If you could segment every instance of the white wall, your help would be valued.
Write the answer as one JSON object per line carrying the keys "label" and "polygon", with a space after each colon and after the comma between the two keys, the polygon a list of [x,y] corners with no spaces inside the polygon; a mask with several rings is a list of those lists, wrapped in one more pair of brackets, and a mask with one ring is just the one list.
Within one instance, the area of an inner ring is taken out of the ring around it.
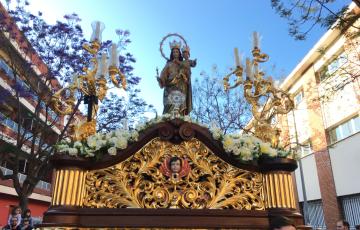
{"label": "white wall", "polygon": [[[314,200],[321,199],[321,196],[319,183],[316,165],[314,154],[311,154],[301,159],[304,177],[307,200]],[[300,164],[295,172],[299,201],[301,202],[304,200],[303,196],[301,180],[300,171]]]}
{"label": "white wall", "polygon": [[358,133],[341,141],[329,147],[331,162],[334,178],[336,189],[337,196],[349,195],[351,194],[360,193],[360,178],[359,180],[360,172],[360,133]]}

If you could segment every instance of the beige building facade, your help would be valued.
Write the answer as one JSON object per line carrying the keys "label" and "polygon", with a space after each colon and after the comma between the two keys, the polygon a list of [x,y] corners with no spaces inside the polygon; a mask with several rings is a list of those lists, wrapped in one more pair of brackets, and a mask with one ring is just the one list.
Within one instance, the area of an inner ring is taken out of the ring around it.
{"label": "beige building facade", "polygon": [[[346,219],[353,227],[360,224],[360,184],[357,179],[360,174],[360,84],[358,76],[360,75],[360,37],[354,36],[356,28],[351,26],[360,24],[358,20],[342,32],[335,28],[328,31],[315,45],[285,80],[280,87],[290,93],[294,97],[295,109],[288,114],[281,117],[282,138],[285,142],[290,143],[294,146],[298,142],[302,156],[295,174],[300,206],[308,223],[318,228],[334,229],[337,219]],[[358,11],[354,5],[350,5],[350,10]]]}

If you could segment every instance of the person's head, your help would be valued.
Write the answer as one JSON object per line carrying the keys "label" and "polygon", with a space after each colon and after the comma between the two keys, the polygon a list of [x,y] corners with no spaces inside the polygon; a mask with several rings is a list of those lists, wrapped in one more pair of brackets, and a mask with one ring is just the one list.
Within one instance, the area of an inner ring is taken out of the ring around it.
{"label": "person's head", "polygon": [[336,229],[339,230],[349,230],[350,228],[350,226],[348,222],[343,220],[338,220],[340,221],[337,221],[336,225]]}
{"label": "person's head", "polygon": [[172,48],[171,51],[170,57],[170,61],[175,60],[177,60],[182,61],[183,59],[183,57],[182,56],[179,48]]}
{"label": "person's head", "polygon": [[273,218],[270,220],[270,230],[296,230],[296,228],[293,222],[293,221],[288,218],[282,216],[278,216]]}
{"label": "person's head", "polygon": [[356,230],[360,230],[360,225],[356,225],[355,228]]}
{"label": "person's head", "polygon": [[180,158],[176,156],[175,156],[171,158],[169,162],[171,171],[174,173],[179,173],[181,171],[182,163]]}
{"label": "person's head", "polygon": [[21,208],[17,206],[18,207],[14,207],[12,211],[12,215],[22,214],[21,213]]}
{"label": "person's head", "polygon": [[185,60],[188,60],[190,57],[190,51],[189,47],[186,46],[182,48],[182,55]]}
{"label": "person's head", "polygon": [[188,60],[190,57],[190,53],[186,50],[185,49],[182,53],[183,58],[186,60]]}
{"label": "person's head", "polygon": [[23,227],[26,227],[30,225],[30,222],[28,218],[24,218],[23,221]]}
{"label": "person's head", "polygon": [[10,226],[13,227],[17,225],[18,225],[18,218],[14,216],[14,218],[13,216],[10,220]]}
{"label": "person's head", "polygon": [[25,214],[26,217],[30,217],[31,215],[31,210],[30,209],[26,209]]}

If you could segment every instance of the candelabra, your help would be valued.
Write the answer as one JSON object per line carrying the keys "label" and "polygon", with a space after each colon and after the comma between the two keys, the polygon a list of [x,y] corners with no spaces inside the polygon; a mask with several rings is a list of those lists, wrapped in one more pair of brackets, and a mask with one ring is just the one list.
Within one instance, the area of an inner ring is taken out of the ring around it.
{"label": "candelabra", "polygon": [[[250,129],[253,129],[254,135],[263,140],[264,141],[272,143],[272,147],[278,147],[279,143],[280,130],[273,125],[272,122],[276,115],[281,114],[286,114],[294,108],[293,100],[291,98],[289,94],[275,86],[271,77],[265,78],[265,73],[259,69],[259,64],[268,61],[269,57],[267,54],[261,52],[259,45],[259,40],[258,33],[254,31],[253,38],[252,61],[250,58],[246,58],[246,66],[245,71],[246,79],[243,81],[243,67],[240,60],[237,47],[234,50],[236,66],[235,70],[230,73],[223,78],[224,82],[224,88],[226,91],[237,87],[243,85],[243,90],[246,101],[250,104],[253,117],[250,123]],[[236,80],[234,84],[230,86],[230,77],[234,75],[236,76]]]}
{"label": "candelabra", "polygon": [[73,81],[70,85],[59,90],[54,94],[51,100],[55,110],[59,114],[64,115],[68,115],[74,112],[75,106],[75,95],[77,91],[84,95],[84,104],[87,104],[87,120],[79,123],[72,127],[72,138],[75,140],[82,140],[96,133],[96,117],[98,106],[98,101],[102,101],[106,95],[107,89],[107,78],[109,78],[115,87],[126,89],[126,79],[124,75],[117,66],[118,66],[118,54],[117,45],[113,42],[111,47],[109,63],[107,63],[108,55],[103,51],[100,56],[101,40],[101,34],[104,28],[103,23],[97,21],[92,24],[93,32],[90,40],[90,44],[87,43],[82,46],[91,56],[89,67],[83,67],[84,74],[76,75],[73,77]]}

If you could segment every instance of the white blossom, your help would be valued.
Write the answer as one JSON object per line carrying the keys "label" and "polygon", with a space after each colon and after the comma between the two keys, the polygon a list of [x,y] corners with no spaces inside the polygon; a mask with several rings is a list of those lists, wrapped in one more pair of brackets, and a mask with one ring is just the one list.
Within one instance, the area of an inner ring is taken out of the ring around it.
{"label": "white blossom", "polygon": [[80,148],[84,145],[79,141],[78,141],[74,142],[74,143],[73,147],[76,148]]}
{"label": "white blossom", "polygon": [[97,139],[96,136],[89,136],[87,139],[87,145],[91,148],[96,148],[97,143]]}
{"label": "white blossom", "polygon": [[77,156],[78,152],[78,149],[76,148],[68,148],[68,152],[70,156]]}
{"label": "white blossom", "polygon": [[134,141],[137,141],[139,136],[139,134],[136,130],[132,130],[134,131],[131,131],[130,139]]}
{"label": "white blossom", "polygon": [[115,147],[110,147],[107,152],[111,155],[116,155],[117,151]]}
{"label": "white blossom", "polygon": [[[99,149],[106,147],[109,155],[116,155],[117,149],[126,149],[129,141],[137,141],[139,136],[139,132],[155,124],[172,119],[170,114],[166,114],[155,118],[145,123],[139,123],[135,129],[130,131],[129,130],[119,129],[105,134],[97,133],[87,138],[85,143],[78,141],[71,144],[71,141],[61,141],[56,147],[57,151],[67,153],[72,156],[76,156],[80,150],[81,155],[87,157],[93,157]],[[299,152],[288,151],[280,149],[276,149],[271,147],[270,143],[265,143],[258,138],[252,135],[231,134],[223,135],[222,130],[213,123],[209,127],[196,121],[192,121],[191,116],[181,116],[178,118],[204,127],[208,127],[214,139],[218,140],[222,139],[223,148],[227,152],[232,154],[241,160],[248,161],[252,160],[262,154],[266,154],[272,157],[280,156],[281,157],[287,157],[296,159],[300,158]]]}

